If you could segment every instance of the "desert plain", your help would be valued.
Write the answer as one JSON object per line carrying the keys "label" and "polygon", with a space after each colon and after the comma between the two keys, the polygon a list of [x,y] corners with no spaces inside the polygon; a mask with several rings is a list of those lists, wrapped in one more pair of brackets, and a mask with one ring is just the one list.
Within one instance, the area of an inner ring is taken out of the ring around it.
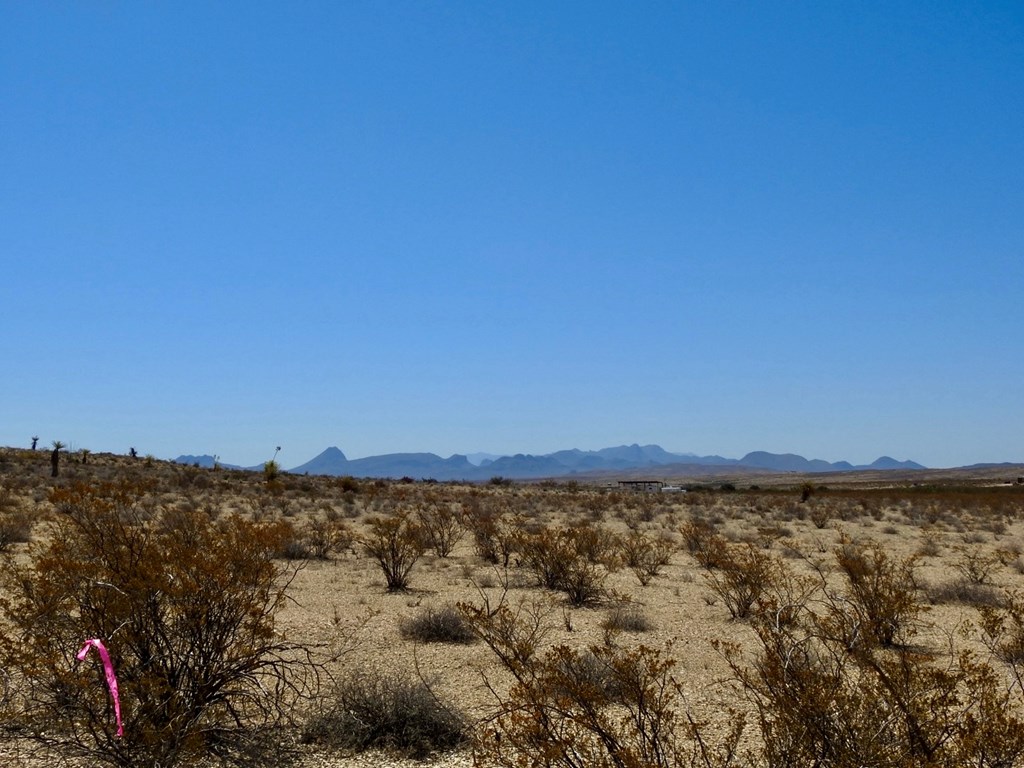
{"label": "desert plain", "polygon": [[[57,515],[52,489],[126,481],[146,485],[144,507],[156,515],[176,510],[201,513],[212,520],[237,516],[260,524],[281,524],[292,533],[274,558],[287,581],[286,599],[273,617],[276,635],[308,648],[324,673],[313,699],[292,702],[294,716],[282,736],[295,744],[295,765],[334,767],[392,765],[463,766],[488,763],[494,754],[473,746],[497,733],[495,714],[507,703],[513,679],[487,642],[433,642],[418,634],[416,621],[427,616],[504,605],[527,613],[538,624],[537,658],[561,645],[575,650],[651,648],[671,663],[677,706],[699,720],[708,739],[726,738],[737,716],[748,720],[737,749],[756,756],[761,747],[756,704],[737,679],[737,664],[755,665],[762,647],[753,622],[732,600],[736,596],[716,556],[752,557],[839,594],[847,583],[839,558],[844,548],[904,567],[916,605],[894,643],[939,660],[966,649],[991,665],[1013,703],[1023,700],[1011,665],[1000,662],[998,643],[982,631],[982,613],[1024,591],[1024,467],[1012,465],[965,470],[794,475],[649,476],[681,490],[632,491],[612,479],[510,482],[502,478],[479,484],[437,483],[417,478],[379,480],[209,469],[112,454],[68,453],[53,478],[48,453],[10,448],[0,451],[0,514],[4,522],[4,558],[25,565],[49,541]],[[309,721],[329,702],[337,680],[398,678],[426,684],[434,697],[465,719],[465,738],[458,747],[412,757],[386,744],[364,751],[342,748],[310,735]],[[579,530],[600,531],[599,542],[585,555],[591,584],[580,594],[545,583],[543,569],[529,551],[531,536]],[[398,516],[418,527],[420,539],[404,588],[390,589],[373,549],[374,524]],[[41,753],[17,721],[16,680],[9,680],[3,748],[7,765],[40,765],[57,753]],[[423,531],[423,522],[448,520],[443,547]],[[648,543],[656,547],[657,562],[644,569],[634,549]]]}

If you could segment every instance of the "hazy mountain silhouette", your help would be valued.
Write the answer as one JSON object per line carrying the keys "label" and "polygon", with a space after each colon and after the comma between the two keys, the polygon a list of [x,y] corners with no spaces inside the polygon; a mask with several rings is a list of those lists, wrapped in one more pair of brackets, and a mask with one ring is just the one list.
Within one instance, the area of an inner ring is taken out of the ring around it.
{"label": "hazy mountain silhouette", "polygon": [[926,467],[913,461],[899,461],[888,456],[882,456],[874,461],[873,463],[861,468],[886,470],[895,469],[925,469]]}
{"label": "hazy mountain silhouette", "polygon": [[351,460],[347,459],[342,451],[336,447],[330,447],[308,462],[287,471],[298,474],[304,473],[362,477],[388,477],[392,478],[411,477],[415,479],[430,478],[441,480],[469,479],[469,474],[476,469],[465,456],[457,455],[444,459],[432,453],[407,453],[380,455]]}
{"label": "hazy mountain silhouette", "polygon": [[[855,466],[846,461],[830,462],[818,459],[809,460],[796,454],[777,454],[761,451],[750,452],[740,459],[669,452],[657,445],[631,444],[588,451],[569,449],[543,455],[519,454],[508,456],[489,454],[474,454],[480,461],[479,467],[463,455],[457,454],[444,458],[432,453],[401,453],[380,455],[351,460],[337,447],[331,446],[309,461],[287,471],[291,473],[365,477],[480,481],[499,476],[514,479],[529,479],[569,476],[582,473],[622,470],[662,469],[678,465],[747,468],[778,472],[812,473],[858,470],[925,469],[914,461],[899,461],[884,455],[871,464]],[[185,455],[174,460],[179,463],[213,467],[214,457]],[[224,468],[240,468],[221,463]]]}

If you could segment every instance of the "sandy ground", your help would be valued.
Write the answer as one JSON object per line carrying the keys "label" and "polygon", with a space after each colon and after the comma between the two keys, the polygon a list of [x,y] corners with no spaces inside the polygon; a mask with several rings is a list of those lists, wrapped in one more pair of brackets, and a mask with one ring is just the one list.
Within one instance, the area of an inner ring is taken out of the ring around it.
{"label": "sandy ground", "polygon": [[[367,519],[395,507],[413,508],[426,497],[459,507],[472,498],[548,525],[599,523],[623,535],[632,527],[652,537],[669,537],[679,544],[668,565],[646,587],[626,568],[608,575],[609,598],[591,607],[569,608],[563,596],[539,589],[525,569],[511,568],[508,601],[541,599],[547,603],[548,645],[563,643],[581,648],[606,642],[602,623],[617,602],[627,601],[640,608],[654,628],[641,634],[622,633],[613,638],[619,646],[643,645],[666,650],[677,663],[675,675],[682,683],[688,706],[713,720],[721,713],[731,671],[713,643],[721,640],[749,648],[753,633],[747,623],[731,619],[726,607],[709,589],[706,573],[682,545],[680,526],[691,519],[707,520],[729,541],[754,544],[775,555],[797,572],[810,573],[816,562],[829,572],[834,551],[843,538],[875,542],[894,558],[917,556],[915,571],[924,596],[934,587],[960,578],[965,562],[972,557],[987,564],[988,579],[995,588],[1024,588],[1024,525],[1020,504],[992,509],[963,500],[915,502],[894,493],[893,499],[815,496],[801,504],[798,492],[758,495],[719,493],[652,497],[584,489],[528,487],[494,488],[395,486],[343,497],[333,479],[295,481],[296,489],[259,512],[301,521],[330,511],[343,515],[355,532],[365,531]],[[507,681],[486,645],[421,644],[402,637],[401,623],[430,607],[499,598],[503,573],[479,558],[467,533],[448,558],[427,554],[413,568],[409,592],[387,593],[379,567],[358,544],[323,561],[312,560],[299,570],[289,590],[290,601],[278,616],[278,630],[288,638],[318,647],[323,658],[340,653],[327,667],[334,676],[393,674],[419,676],[476,722],[488,717],[496,703],[486,681],[503,691]],[[183,493],[190,504],[214,506],[224,513],[256,514],[259,482],[229,478]],[[330,768],[424,765],[379,754],[344,756],[307,747],[301,766]],[[976,608],[956,602],[931,605],[923,618],[933,626],[922,636],[940,639],[977,618]],[[448,768],[472,764],[467,752],[434,757],[428,765]],[[8,764],[16,765],[24,754],[15,744],[7,744]]]}

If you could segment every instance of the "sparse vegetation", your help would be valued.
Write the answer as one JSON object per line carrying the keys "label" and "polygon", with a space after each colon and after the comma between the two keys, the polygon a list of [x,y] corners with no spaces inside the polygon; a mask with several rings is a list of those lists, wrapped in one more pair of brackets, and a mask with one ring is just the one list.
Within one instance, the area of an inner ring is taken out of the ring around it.
{"label": "sparse vegetation", "polygon": [[[284,765],[302,737],[313,754],[378,748],[423,757],[471,743],[480,765],[780,768],[787,765],[989,767],[1023,764],[1024,486],[1013,485],[853,488],[836,478],[800,502],[802,479],[757,477],[759,489],[729,478],[736,490],[721,491],[717,480],[678,494],[627,493],[576,482],[466,484],[305,476],[175,465],[91,452],[86,463],[61,461],[58,479],[49,478],[47,455],[24,448],[0,450],[0,610],[7,644],[0,670],[0,740],[20,744],[13,767],[82,762],[113,765],[204,764]],[[204,695],[195,666],[210,663],[229,627],[250,627],[227,668],[243,675],[196,715]],[[114,739],[111,703],[98,662],[71,663],[73,654],[88,637],[104,637],[119,673],[126,730],[124,739]],[[266,599],[237,614],[222,605],[250,595],[239,558],[260,574],[274,574]],[[458,701],[472,716],[465,720],[445,703],[437,716],[455,715],[455,728],[427,725],[438,702]],[[260,648],[273,648],[266,667],[244,671]],[[331,682],[315,697],[317,674]]]}

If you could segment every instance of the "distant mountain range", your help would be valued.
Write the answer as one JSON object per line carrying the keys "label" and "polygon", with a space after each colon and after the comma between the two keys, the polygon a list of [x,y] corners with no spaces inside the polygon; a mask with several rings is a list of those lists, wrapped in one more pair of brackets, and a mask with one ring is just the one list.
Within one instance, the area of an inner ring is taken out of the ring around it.
{"label": "distant mountain range", "polygon": [[[466,455],[456,454],[446,458],[430,453],[396,453],[349,460],[338,447],[329,447],[310,461],[286,471],[295,474],[307,474],[383,478],[411,477],[419,479],[482,481],[497,476],[513,479],[553,478],[649,468],[655,474],[682,473],[700,467],[734,467],[738,470],[750,469],[772,472],[812,473],[863,470],[926,469],[915,461],[898,461],[885,455],[868,465],[853,465],[846,461],[830,462],[818,459],[809,460],[796,454],[775,454],[759,451],[749,453],[740,459],[668,452],[659,446],[633,444],[588,451],[574,449],[539,455],[496,456],[492,454],[473,454],[473,462]],[[183,455],[174,460],[179,463],[213,467],[215,460],[212,456]],[[222,463],[225,468],[242,468]]]}

